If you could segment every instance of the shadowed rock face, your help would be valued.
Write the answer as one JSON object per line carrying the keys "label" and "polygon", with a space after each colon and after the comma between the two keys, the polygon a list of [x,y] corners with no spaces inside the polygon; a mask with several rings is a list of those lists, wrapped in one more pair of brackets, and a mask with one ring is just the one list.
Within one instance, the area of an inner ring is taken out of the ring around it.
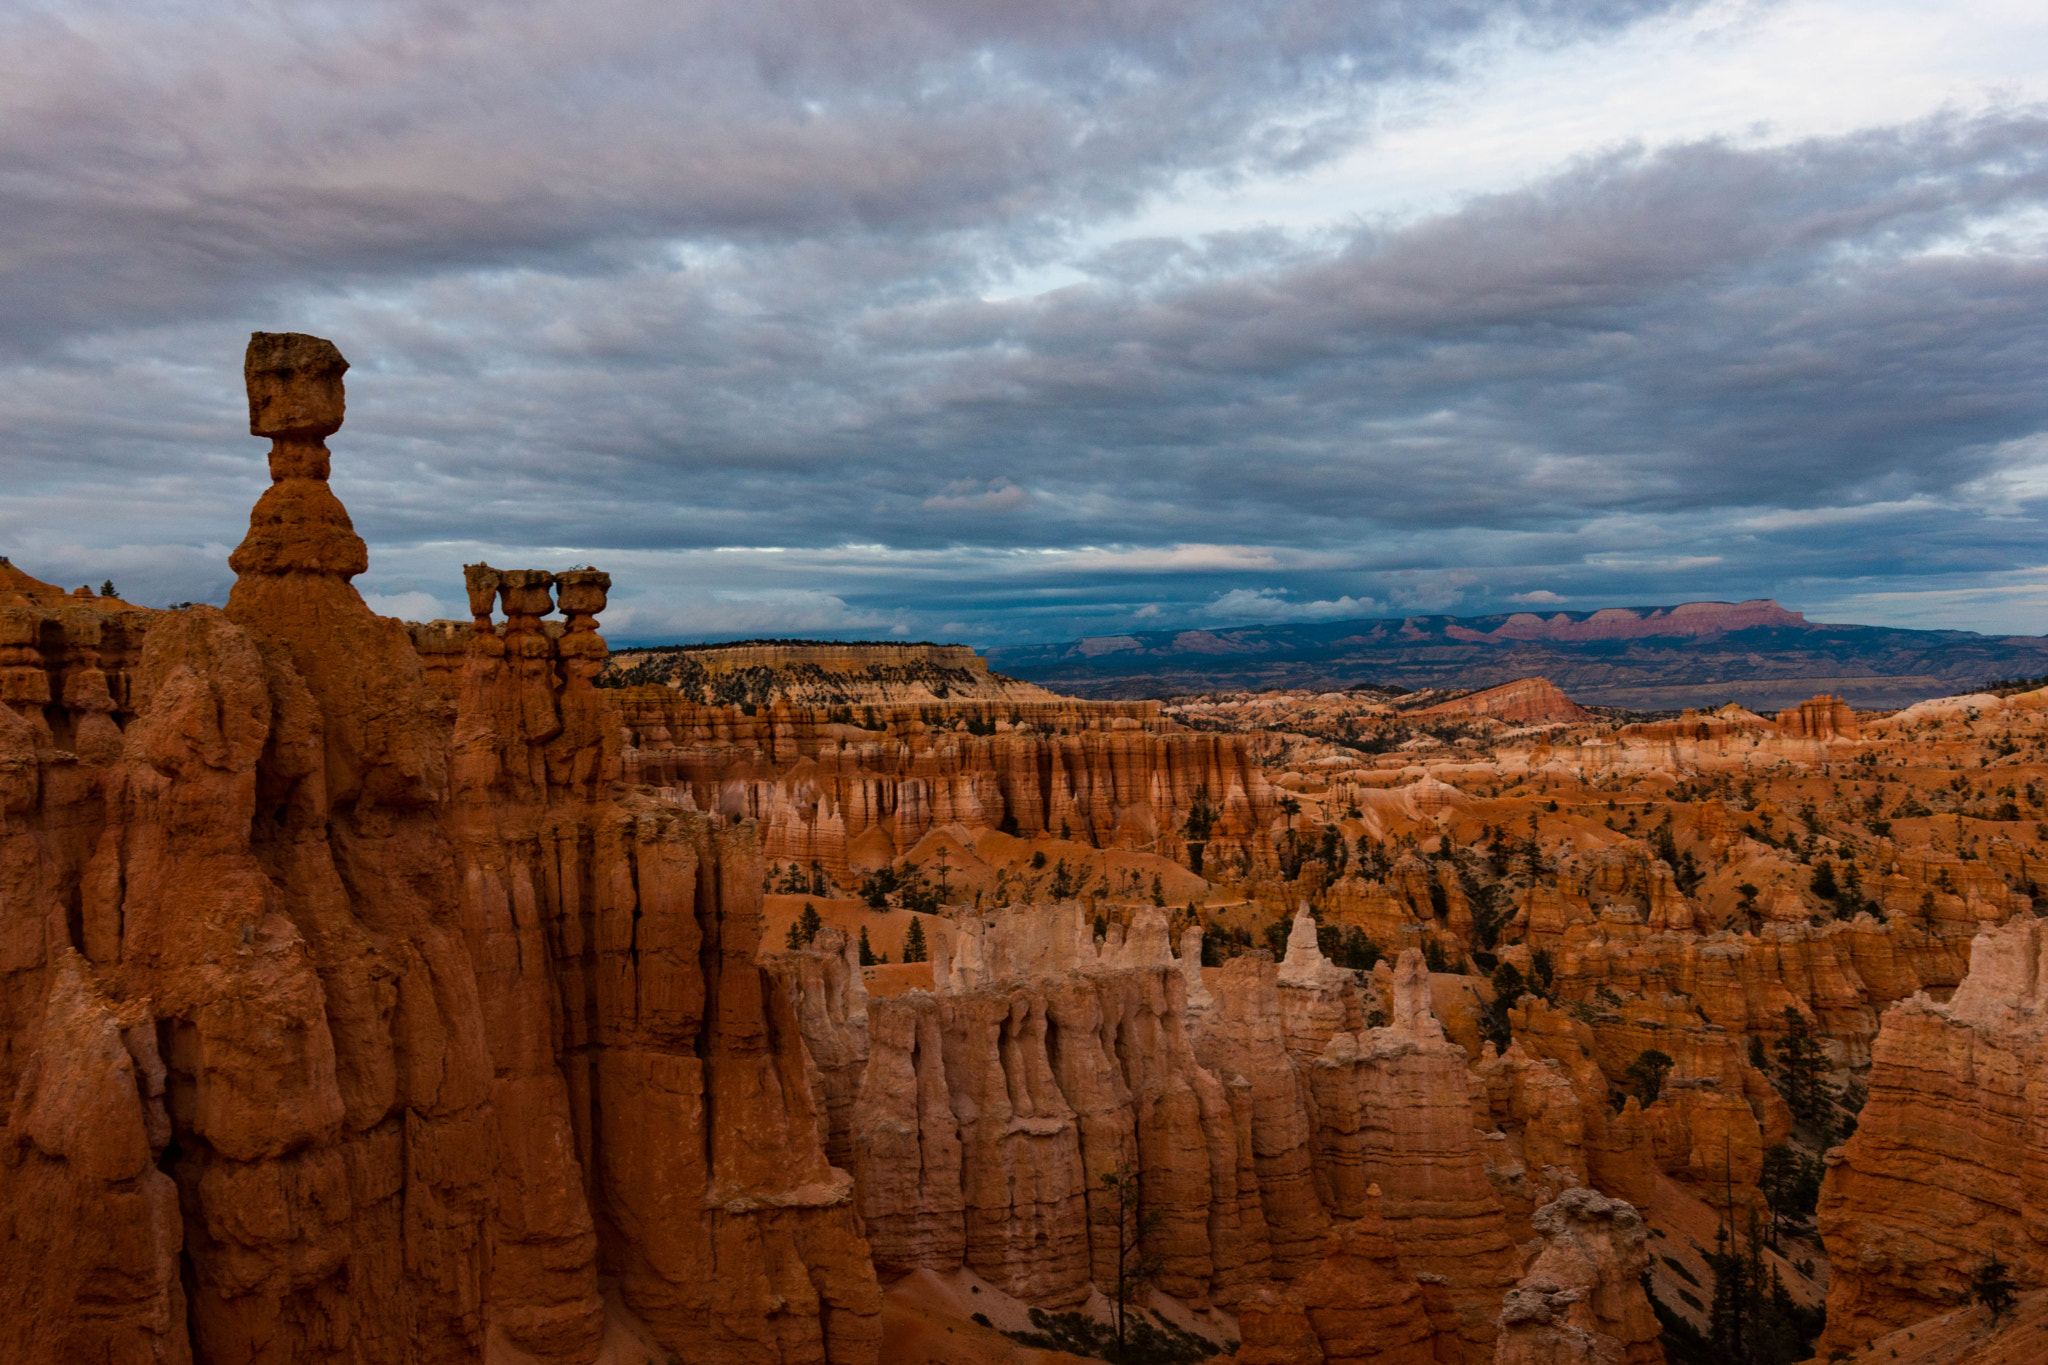
{"label": "shadowed rock face", "polygon": [[[271,484],[253,511],[229,606],[152,614],[111,672],[79,642],[61,693],[0,707],[0,1092],[14,1098],[0,1134],[0,1308],[25,1361],[477,1361],[512,1346],[541,1361],[595,1361],[607,1331],[599,1274],[668,1349],[713,1361],[872,1361],[878,1339],[876,1286],[844,1174],[828,1165],[789,999],[758,965],[760,858],[750,829],[615,791],[619,727],[595,687],[604,575],[507,573],[462,652],[454,703],[429,686],[411,633],[369,612],[349,583],[367,556],[327,482],[326,437],[341,426],[344,360],[319,338],[258,334],[248,359],[252,432],[272,436]],[[568,629],[540,629],[558,590]]]}
{"label": "shadowed rock face", "polygon": [[1995,1254],[2024,1291],[2048,1282],[2048,1006],[2048,924],[2023,918],[1977,936],[1968,974],[1946,1006],[1920,994],[1888,1010],[1874,1047],[1869,1096],[1855,1134],[1831,1155],[1818,1220],[1835,1262],[1822,1355],[1948,1310],[1966,1293],[1971,1275]]}

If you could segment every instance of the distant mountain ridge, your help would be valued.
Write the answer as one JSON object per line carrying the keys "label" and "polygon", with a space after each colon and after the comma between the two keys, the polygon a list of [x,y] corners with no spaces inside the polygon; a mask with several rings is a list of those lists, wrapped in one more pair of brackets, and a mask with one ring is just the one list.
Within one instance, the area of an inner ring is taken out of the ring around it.
{"label": "distant mountain ridge", "polygon": [[1771,599],[1462,617],[1438,615],[1123,634],[988,650],[990,665],[1005,674],[1082,695],[1129,697],[1204,691],[1301,687],[1331,689],[1372,682],[1406,687],[1485,688],[1528,677],[1548,677],[1578,702],[1661,710],[1738,700],[1752,707],[1786,707],[1819,691],[1832,691],[1865,708],[1889,708],[1973,687],[1991,677],[2048,674],[2048,638],[1814,622]]}
{"label": "distant mountain ridge", "polygon": [[1477,640],[1566,640],[1577,641],[1723,634],[1737,630],[1764,627],[1811,628],[1803,613],[1786,610],[1772,599],[1754,599],[1739,603],[1693,602],[1672,607],[1606,608],[1587,613],[1558,612],[1546,618],[1527,612],[1512,614],[1491,633],[1454,624],[1444,632],[1453,638]]}

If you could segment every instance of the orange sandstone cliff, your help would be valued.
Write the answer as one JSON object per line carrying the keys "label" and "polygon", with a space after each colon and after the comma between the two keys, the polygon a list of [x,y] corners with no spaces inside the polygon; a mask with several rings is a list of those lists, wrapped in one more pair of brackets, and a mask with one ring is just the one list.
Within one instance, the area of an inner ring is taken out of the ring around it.
{"label": "orange sandstone cliff", "polygon": [[[873,1361],[879,1336],[878,1293],[845,1173],[828,1165],[790,1000],[757,962],[761,856],[750,827],[613,793],[618,732],[595,688],[603,575],[480,572],[453,706],[432,684],[407,628],[370,613],[348,581],[366,566],[366,549],[328,486],[327,438],[342,425],[344,360],[328,342],[294,334],[257,334],[247,361],[252,433],[272,437],[271,480],[231,561],[239,577],[228,607],[139,614],[116,602],[8,605],[0,687],[0,1094],[12,1097],[0,1133],[0,1309],[23,1361],[594,1361],[608,1338],[605,1285],[654,1340],[694,1361]],[[567,630],[536,629],[558,592]]]}
{"label": "orange sandstone cliff", "polygon": [[2048,1285],[2048,924],[2028,918],[1980,934],[1973,945],[1970,972],[1946,1005],[1920,994],[1889,1009],[1874,1047],[1869,1099],[1855,1135],[1832,1153],[1820,1209],[1820,1226],[1835,1262],[1822,1352],[1852,1346],[1952,1308],[1965,1299],[1971,1278],[1992,1256],[2004,1261],[2021,1290]]}
{"label": "orange sandstone cliff", "polygon": [[935,827],[975,825],[1024,837],[1055,833],[1095,847],[1140,850],[1187,860],[1187,821],[1199,802],[1214,811],[1205,844],[1210,869],[1235,861],[1269,862],[1276,796],[1239,736],[1184,732],[1161,724],[1157,703],[1084,703],[1062,698],[995,702],[979,698],[897,707],[832,708],[777,701],[753,709],[697,704],[664,687],[613,689],[624,722],[626,775],[693,808],[755,819],[769,860],[819,864],[839,881],[901,857]]}

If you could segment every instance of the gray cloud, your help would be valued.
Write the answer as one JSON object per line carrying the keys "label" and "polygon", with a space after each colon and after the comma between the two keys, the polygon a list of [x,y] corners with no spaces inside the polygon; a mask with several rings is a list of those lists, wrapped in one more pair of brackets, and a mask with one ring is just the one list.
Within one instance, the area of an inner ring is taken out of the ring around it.
{"label": "gray cloud", "polygon": [[[1879,590],[1992,581],[2041,563],[2048,264],[2030,220],[2048,194],[2048,113],[2017,107],[1770,147],[1720,140],[1613,150],[1424,219],[1118,241],[1076,255],[1075,243],[1181,176],[1229,178],[1316,162],[1369,137],[1373,102],[1389,81],[1454,80],[1472,38],[1597,43],[1660,5],[942,5],[571,6],[336,6],[287,23],[248,11],[69,4],[0,21],[0,218],[1,546],[62,582],[111,575],[144,600],[219,599],[261,459],[242,429],[236,368],[247,329],[288,326],[335,336],[355,364],[335,483],[374,549],[365,587],[387,603],[455,607],[461,561],[601,562],[620,580],[613,634],[902,631],[1007,639],[1148,624],[1749,595],[1876,601]],[[1071,259],[1075,283],[1006,298],[1006,284]]]}
{"label": "gray cloud", "polygon": [[629,0],[599,6],[547,0],[492,7],[370,1],[269,12],[243,7],[77,0],[0,19],[0,80],[9,114],[0,137],[0,211],[11,225],[0,266],[10,342],[30,350],[115,323],[171,322],[278,297],[308,282],[339,286],[498,266],[605,272],[668,237],[747,242],[838,232],[1018,231],[1044,219],[1123,208],[1176,172],[1229,175],[1312,160],[1354,140],[1374,79],[1446,70],[1452,45],[1513,22],[1549,39],[1619,26],[1670,1],[1457,0],[1418,8],[1389,0],[1010,5],[883,0],[858,6],[803,0],[738,5]]}

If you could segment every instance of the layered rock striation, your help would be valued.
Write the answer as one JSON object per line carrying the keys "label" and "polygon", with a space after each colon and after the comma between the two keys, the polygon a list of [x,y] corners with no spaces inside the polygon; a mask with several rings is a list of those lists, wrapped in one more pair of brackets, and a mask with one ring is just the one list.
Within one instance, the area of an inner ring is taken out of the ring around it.
{"label": "layered rock striation", "polygon": [[781,702],[838,709],[867,705],[897,706],[971,703],[989,711],[1011,703],[1041,704],[1055,699],[1056,693],[990,672],[986,659],[962,645],[776,640],[618,650],[611,655],[599,684],[619,688],[660,686],[691,702],[736,707]]}
{"label": "layered rock striation", "polygon": [[1060,699],[984,707],[868,707],[837,720],[833,709],[776,702],[754,710],[691,703],[664,688],[634,688],[615,693],[624,720],[626,776],[692,808],[755,820],[770,860],[818,864],[837,880],[902,857],[934,828],[953,825],[1031,836],[1057,834],[1095,847],[1145,850],[1188,861],[1189,819],[1199,805],[1211,813],[1197,833],[1212,867],[1237,860],[1270,864],[1277,796],[1240,736],[1175,731],[1159,721],[1157,703],[1083,703]]}
{"label": "layered rock striation", "polygon": [[1920,994],[1889,1009],[1874,1046],[1867,1101],[1854,1136],[1830,1154],[1818,1220],[1834,1261],[1822,1353],[1849,1347],[1952,1307],[1966,1296],[1971,1277],[1995,1255],[2023,1290],[2048,1283],[2048,1005],[2048,924],[2028,918],[1985,932],[1973,944],[1970,972],[1947,1005]]}
{"label": "layered rock striation", "polygon": [[1417,718],[1483,717],[1521,725],[1571,723],[1592,720],[1594,714],[1574,702],[1550,681],[1543,678],[1525,678],[1408,712]]}

